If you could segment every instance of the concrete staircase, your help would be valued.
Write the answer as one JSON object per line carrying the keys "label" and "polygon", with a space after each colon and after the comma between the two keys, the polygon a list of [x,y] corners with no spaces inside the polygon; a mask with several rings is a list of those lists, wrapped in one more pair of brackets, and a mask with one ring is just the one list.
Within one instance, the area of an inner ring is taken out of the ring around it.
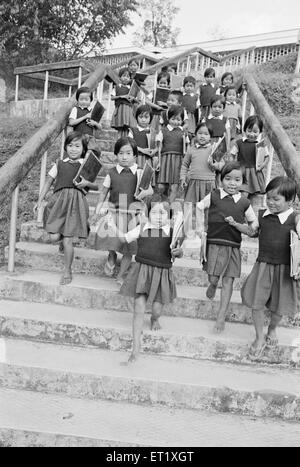
{"label": "concrete staircase", "polygon": [[[237,280],[224,335],[214,335],[212,331],[220,294],[212,304],[206,298],[207,277],[200,267],[195,249],[186,244],[185,257],[175,263],[174,270],[178,285],[178,299],[174,305],[166,307],[162,321],[163,330],[156,333],[149,331],[149,316],[145,320],[143,339],[143,353],[136,365],[126,365],[131,347],[132,302],[120,296],[116,282],[103,277],[106,254],[81,244],[76,249],[74,265],[75,279],[69,286],[61,287],[59,281],[63,257],[58,254],[58,247],[46,244],[45,232],[34,222],[23,225],[16,253],[17,266],[15,274],[0,271],[0,445],[9,446],[300,446],[300,318],[285,319],[279,331],[280,345],[277,350],[267,349],[259,363],[248,359],[248,347],[255,337],[251,323],[251,311],[241,305],[240,289],[256,258],[258,244],[250,239],[243,242],[243,273],[241,281]],[[106,167],[100,177],[113,164],[112,149],[114,133],[104,129],[101,139]],[[90,194],[90,204],[95,206],[95,196]]]}

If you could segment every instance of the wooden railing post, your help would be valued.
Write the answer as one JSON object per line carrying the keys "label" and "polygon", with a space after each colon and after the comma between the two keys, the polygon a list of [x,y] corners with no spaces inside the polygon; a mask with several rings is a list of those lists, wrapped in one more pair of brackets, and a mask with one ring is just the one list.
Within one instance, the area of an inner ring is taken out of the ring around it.
{"label": "wooden railing post", "polygon": [[107,122],[111,121],[110,120],[110,116],[111,104],[112,101],[111,97],[113,89],[113,84],[111,83],[109,84],[108,97],[107,114]]}
{"label": "wooden railing post", "polygon": [[[47,168],[47,164],[48,152],[45,152],[45,153],[42,158],[41,164],[40,183],[39,193],[40,195],[42,191],[45,184],[46,178]],[[37,219],[38,223],[42,223],[43,219],[43,208],[40,208],[38,211]]]}
{"label": "wooden railing post", "polygon": [[8,266],[8,272],[14,272],[15,264],[15,254],[16,242],[17,224],[18,208],[19,188],[19,184],[13,192],[12,197],[11,207],[10,230],[9,243]]}
{"label": "wooden railing post", "polygon": [[19,75],[16,75],[15,93],[15,102],[19,101],[18,100],[19,94]]}
{"label": "wooden railing post", "polygon": [[242,97],[242,129],[243,129],[245,124],[246,118],[247,102],[248,94],[246,89],[244,89]]}

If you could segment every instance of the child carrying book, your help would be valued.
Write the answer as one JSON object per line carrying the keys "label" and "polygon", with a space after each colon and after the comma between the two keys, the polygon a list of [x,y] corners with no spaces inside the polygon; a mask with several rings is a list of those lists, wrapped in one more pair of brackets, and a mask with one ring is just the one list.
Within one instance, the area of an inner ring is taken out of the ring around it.
{"label": "child carrying book", "polygon": [[186,110],[188,117],[187,126],[187,130],[189,135],[190,141],[195,136],[195,132],[199,117],[198,112],[199,107],[200,109],[200,100],[199,95],[195,93],[196,85],[196,79],[192,76],[188,76],[184,79],[183,86],[184,88],[182,106]]}
{"label": "child carrying book", "polygon": [[131,81],[130,74],[128,68],[124,68],[119,71],[119,75],[121,83],[117,85],[111,99],[115,101],[115,110],[112,118],[111,127],[118,130],[118,137],[120,138],[128,135],[128,130],[136,125],[136,121],[134,117],[133,110],[133,106],[134,102],[137,102],[137,99],[129,95],[131,87]]}

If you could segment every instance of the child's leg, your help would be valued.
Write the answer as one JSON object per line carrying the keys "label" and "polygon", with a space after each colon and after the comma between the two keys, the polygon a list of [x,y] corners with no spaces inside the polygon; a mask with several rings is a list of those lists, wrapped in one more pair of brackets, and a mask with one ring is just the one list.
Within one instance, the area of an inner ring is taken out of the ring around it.
{"label": "child's leg", "polygon": [[271,313],[271,319],[268,330],[267,337],[267,343],[272,346],[274,346],[278,345],[278,340],[276,330],[277,332],[277,328],[282,319],[282,315],[280,315],[276,313]]}
{"label": "child's leg", "polygon": [[263,348],[265,343],[264,330],[264,325],[265,317],[264,310],[252,310],[253,321],[255,329],[256,335],[256,340],[252,343],[251,348],[251,353],[255,354],[260,352]]}
{"label": "child's leg", "polygon": [[172,184],[170,187],[170,193],[169,200],[171,204],[176,200],[178,192],[179,186],[178,184]]}
{"label": "child's leg", "polygon": [[159,319],[162,313],[162,304],[158,302],[154,302],[152,306],[151,325],[151,330],[153,331],[157,331],[161,329],[161,326],[159,322]]}
{"label": "child's leg", "polygon": [[206,293],[207,298],[211,299],[212,301],[215,297],[218,284],[219,280],[219,277],[217,276],[213,276],[209,275],[208,277],[210,285],[209,286]]}
{"label": "child's leg", "polygon": [[146,311],[146,307],[147,299],[146,295],[142,295],[135,299],[133,322],[133,349],[130,357],[128,362],[132,362],[137,359],[140,352],[141,346],[141,338],[143,327],[144,320],[144,316]]}
{"label": "child's leg", "polygon": [[51,243],[56,243],[62,240],[63,240],[62,235],[59,233],[55,234],[49,234],[49,239]]}
{"label": "child's leg", "polygon": [[123,281],[124,277],[130,266],[132,261],[132,255],[125,254],[122,258],[121,262],[120,269],[117,279],[119,281]]}
{"label": "child's leg", "polygon": [[233,288],[234,278],[228,277],[223,277],[222,283],[221,298],[220,306],[216,323],[214,330],[216,333],[220,333],[224,331],[225,327],[225,322],[226,314],[228,310],[230,302],[232,296]]}
{"label": "child's leg", "polygon": [[64,237],[63,239],[64,253],[64,273],[61,279],[60,284],[62,285],[66,285],[71,283],[72,281],[72,271],[71,269],[74,257],[74,253],[73,238],[71,237]]}

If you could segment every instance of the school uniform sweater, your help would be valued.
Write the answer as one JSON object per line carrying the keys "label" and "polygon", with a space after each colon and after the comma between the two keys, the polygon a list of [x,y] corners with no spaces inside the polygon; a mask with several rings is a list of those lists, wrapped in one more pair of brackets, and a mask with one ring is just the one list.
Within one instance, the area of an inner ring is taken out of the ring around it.
{"label": "school uniform sweater", "polygon": [[256,166],[256,142],[254,142],[247,140],[243,140],[241,139],[237,141],[238,155],[237,159],[238,161],[241,165],[242,166],[246,168],[255,168]]}
{"label": "school uniform sweater", "polygon": [[180,128],[174,128],[171,132],[167,127],[162,129],[163,139],[162,155],[163,154],[178,154],[182,155],[183,153],[183,138],[184,134],[182,129]]}
{"label": "school uniform sweater", "polygon": [[149,147],[149,141],[150,133],[150,129],[141,131],[137,128],[131,128],[131,131],[134,139],[138,147],[145,149]]}
{"label": "school uniform sweater", "polygon": [[120,174],[115,166],[114,168],[109,171],[110,181],[111,179],[110,194],[110,202],[118,209],[127,209],[135,201],[134,194],[136,190],[138,178],[137,177],[137,173],[134,175],[130,169],[123,169]]}
{"label": "school uniform sweater", "polygon": [[205,84],[207,85],[201,85],[200,88],[200,98],[201,106],[203,107],[207,107],[211,105],[211,101],[212,97],[214,97],[216,93],[216,91],[215,87],[210,84]]}
{"label": "school uniform sweater", "polygon": [[[121,85],[117,85],[115,89],[115,93],[116,97],[120,97],[123,96],[128,95],[130,88],[131,87],[127,86],[120,84]],[[118,107],[122,104],[125,105],[127,105],[131,107],[134,105],[131,103],[126,99],[117,99],[115,102],[115,106]]]}
{"label": "school uniform sweater", "polygon": [[186,178],[188,173],[191,180],[206,180],[211,181],[215,180],[215,174],[211,170],[208,164],[208,159],[211,153],[211,144],[205,146],[195,145],[189,148],[185,157],[182,164],[181,172],[180,176],[181,180]]}
{"label": "school uniform sweater", "polygon": [[185,108],[188,113],[192,114],[196,111],[197,107],[197,103],[199,98],[199,96],[195,94],[193,96],[191,95],[186,94],[183,96],[182,107]]}
{"label": "school uniform sweater", "polygon": [[214,117],[206,119],[206,123],[209,123],[212,128],[213,134],[212,138],[218,138],[223,137],[225,132],[226,132],[226,128],[227,118],[223,116],[222,119],[218,118],[214,118]]}
{"label": "school uniform sweater", "polygon": [[[86,121],[86,119],[79,124],[75,126],[74,127],[74,131],[76,131],[80,133],[80,134],[93,136],[93,128],[88,125]],[[86,108],[83,109],[79,107],[77,109],[77,119],[81,118],[86,115],[90,113],[90,110]]]}
{"label": "school uniform sweater", "polygon": [[277,215],[268,215],[264,217],[266,210],[261,210],[259,213],[259,223],[260,227],[259,242],[259,253],[257,261],[260,262],[276,265],[290,265],[290,231],[295,230],[296,218],[296,212],[291,213],[287,220],[282,225]]}
{"label": "school uniform sweater", "polygon": [[55,178],[54,193],[55,193],[65,188],[70,188],[77,189],[73,182],[73,180],[76,176],[81,166],[80,162],[76,163],[66,162],[59,160],[57,163],[58,170],[56,180]]}
{"label": "school uniform sweater", "polygon": [[144,231],[137,241],[137,245],[138,249],[137,254],[135,258],[136,262],[148,265],[155,267],[171,269],[172,265],[172,259],[170,247],[172,239],[172,228],[169,235],[165,234],[162,229],[149,229]]}
{"label": "school uniform sweater", "polygon": [[249,200],[243,197],[236,203],[231,196],[227,196],[221,200],[220,190],[214,190],[211,195],[211,203],[208,215],[208,225],[207,240],[209,244],[215,244],[233,247],[240,248],[242,239],[241,233],[237,229],[230,225],[224,219],[228,217],[233,217],[236,222],[243,224],[245,221],[245,214],[250,206]]}

